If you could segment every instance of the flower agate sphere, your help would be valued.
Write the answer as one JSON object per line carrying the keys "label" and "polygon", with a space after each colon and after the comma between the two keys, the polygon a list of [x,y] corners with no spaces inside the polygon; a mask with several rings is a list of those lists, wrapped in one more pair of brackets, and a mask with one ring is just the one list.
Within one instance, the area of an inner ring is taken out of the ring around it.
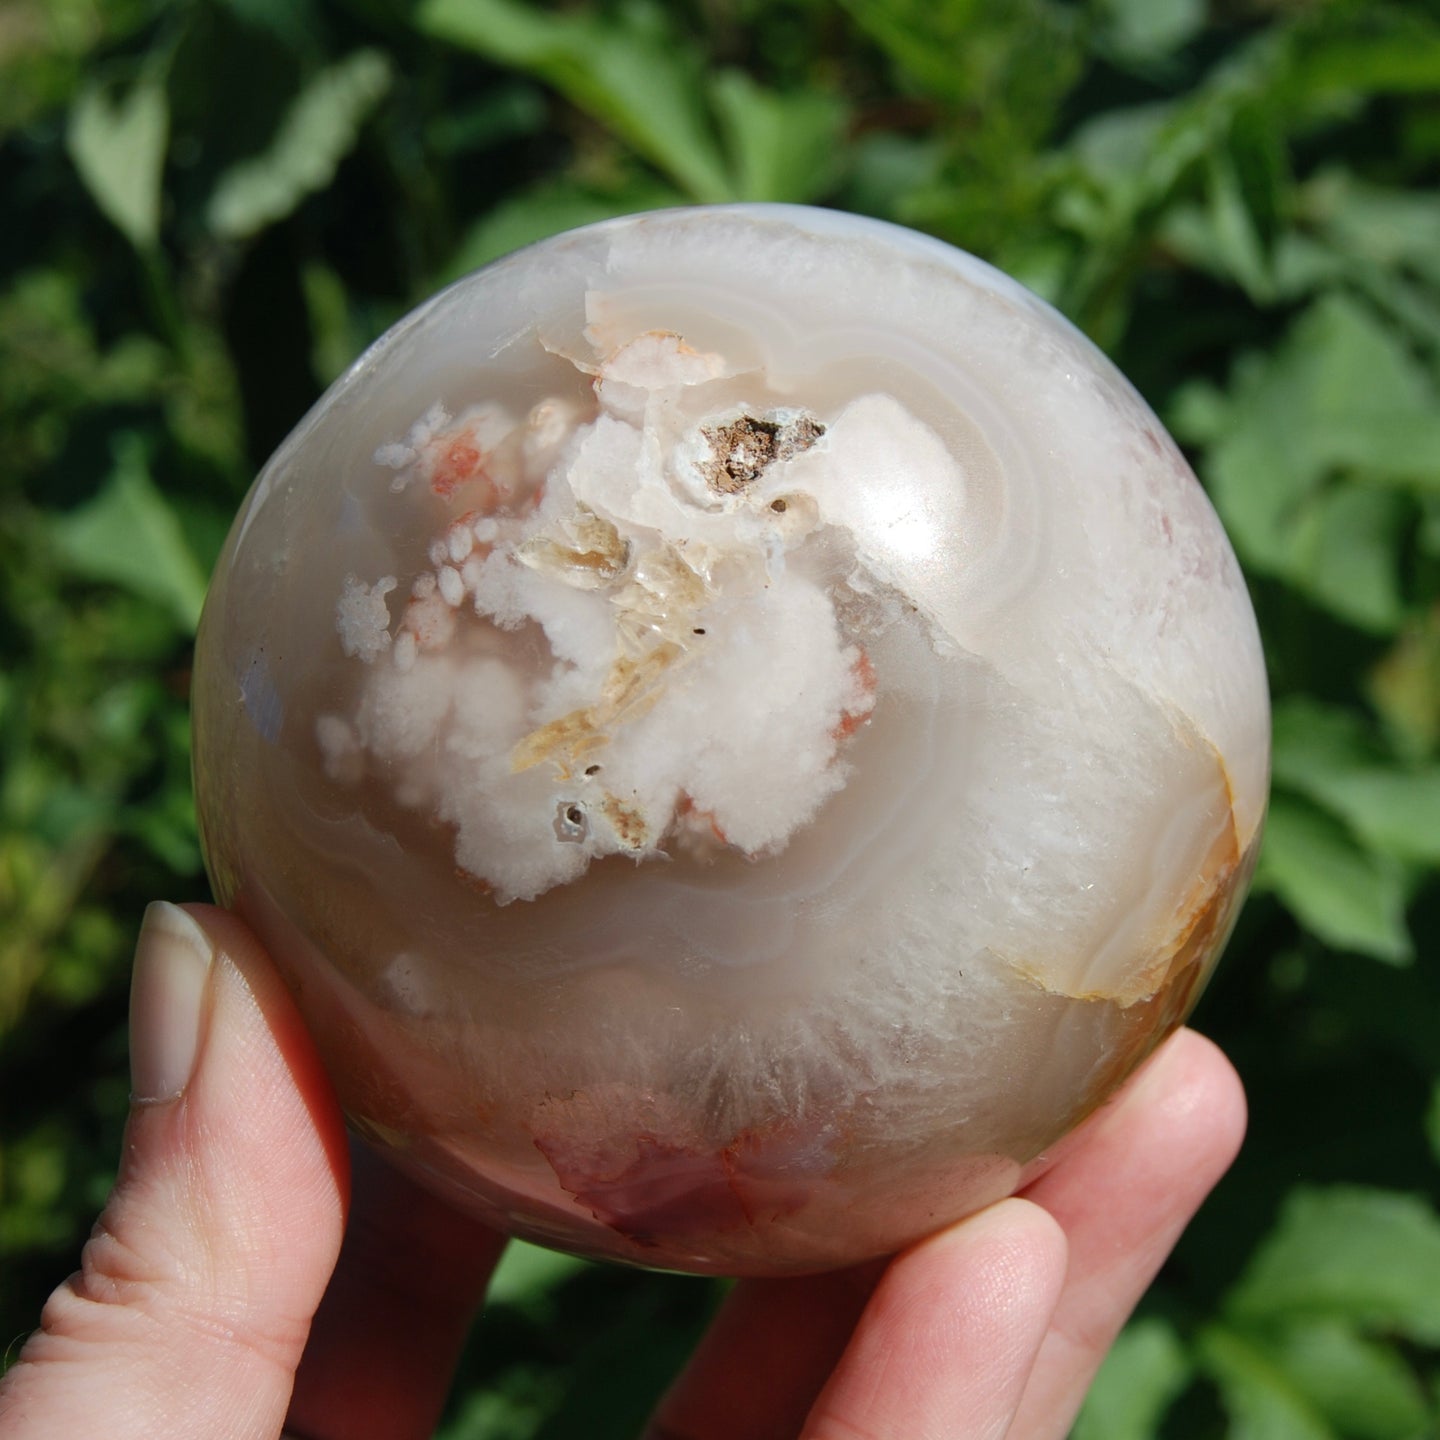
{"label": "flower agate sphere", "polygon": [[664,1267],[743,1274],[814,1270],[886,1252],[1016,1188],[1182,1018],[1211,969],[1243,890],[1264,809],[1269,721],[1260,648],[1242,577],[1208,502],[1169,437],[1115,369],[1051,309],[984,264],[927,238],[836,213],[763,206],[665,212],[606,223],[534,246],[454,285],[393,328],[318,404],[264,470],[234,528],[207,605],[195,675],[196,771],[205,847],[217,896],[252,923],[284,969],[357,1129],[432,1188],[511,1232],[583,1252]]}

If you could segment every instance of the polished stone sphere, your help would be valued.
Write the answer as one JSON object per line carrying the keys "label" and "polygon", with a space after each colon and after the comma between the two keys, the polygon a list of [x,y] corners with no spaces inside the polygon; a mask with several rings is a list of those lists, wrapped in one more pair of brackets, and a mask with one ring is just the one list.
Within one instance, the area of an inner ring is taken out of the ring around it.
{"label": "polished stone sphere", "polygon": [[1243,579],[1213,511],[1173,441],[1111,363],[1041,300],[969,255],[873,220],[787,206],[674,210],[609,222],[541,243],[458,282],[396,325],[315,405],[258,478],[226,545],[205,611],[195,670],[195,771],[205,850],[217,898],[250,921],[284,970],[355,1128],[407,1172],[508,1232],[584,1253],[669,1268],[738,1274],[793,1274],[885,1254],[1020,1186],[1190,1010],[1223,945],[1252,864],[1265,804],[1269,721],[1261,651]]}

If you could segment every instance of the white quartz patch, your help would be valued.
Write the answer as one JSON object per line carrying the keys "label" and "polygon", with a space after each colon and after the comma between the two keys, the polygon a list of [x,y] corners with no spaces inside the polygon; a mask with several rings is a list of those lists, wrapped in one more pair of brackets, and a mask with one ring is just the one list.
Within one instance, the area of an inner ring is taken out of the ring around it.
{"label": "white quartz patch", "polygon": [[917,568],[949,553],[964,530],[964,485],[960,467],[940,438],[888,394],[873,394],[857,398],[842,410],[821,446],[793,459],[786,482],[814,498],[825,521],[848,529],[856,542],[858,556],[875,579],[907,589]]}
{"label": "white quartz patch", "polygon": [[[504,902],[533,899],[613,854],[640,860],[736,853],[753,858],[783,849],[847,780],[846,745],[874,707],[874,669],[839,617],[829,580],[853,569],[854,541],[835,550],[845,564],[792,563],[807,546],[825,545],[826,522],[864,517],[819,418],[754,397],[707,413],[704,387],[728,374],[723,357],[693,351],[679,336],[657,331],[636,337],[593,366],[598,407],[563,439],[554,432],[562,401],[545,401],[524,425],[531,436],[543,431],[551,466],[544,475],[505,472],[528,453],[509,436],[486,434],[484,466],[465,473],[451,463],[458,426],[437,406],[375,458],[405,475],[426,476],[447,513],[391,639],[386,598],[397,581],[348,582],[336,610],[344,650],[368,665],[353,714],[324,716],[315,733],[332,776],[383,775],[397,803],[432,813],[455,829],[455,862]],[[887,396],[856,401],[837,422],[878,453],[888,424],[893,464],[905,466],[917,455],[938,472],[939,440]]]}
{"label": "white quartz patch", "polygon": [[396,578],[388,576],[368,586],[352,575],[345,579],[344,587],[337,609],[336,623],[342,647],[347,655],[370,662],[391,646],[390,617],[385,597],[396,588]]}

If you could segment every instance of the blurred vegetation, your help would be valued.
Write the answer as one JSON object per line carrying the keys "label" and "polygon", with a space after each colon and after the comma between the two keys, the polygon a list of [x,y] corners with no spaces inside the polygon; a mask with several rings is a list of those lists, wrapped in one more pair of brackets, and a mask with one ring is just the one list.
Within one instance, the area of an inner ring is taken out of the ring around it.
{"label": "blurred vegetation", "polygon": [[[208,568],[254,468],[364,344],[443,281],[553,230],[639,208],[734,198],[818,202],[916,225],[987,257],[1046,295],[1113,353],[1189,449],[1247,567],[1268,648],[1276,703],[1275,798],[1255,896],[1199,1019],[1241,1065],[1253,1099],[1253,1134],[1240,1163],[1182,1242],[1103,1372],[1076,1433],[1085,1440],[1226,1435],[1247,1440],[1411,1440],[1440,1432],[1440,190],[1440,8],[1355,0],[582,0],[5,0],[0,14],[0,922],[0,1346],[25,1334],[48,1288],[67,1272],[111,1178],[126,1095],[123,1019],[128,954],[145,900],[205,894],[188,784],[186,699],[190,645]],[[464,1363],[443,1440],[629,1436],[714,1303],[712,1283],[614,1272],[517,1246]]]}

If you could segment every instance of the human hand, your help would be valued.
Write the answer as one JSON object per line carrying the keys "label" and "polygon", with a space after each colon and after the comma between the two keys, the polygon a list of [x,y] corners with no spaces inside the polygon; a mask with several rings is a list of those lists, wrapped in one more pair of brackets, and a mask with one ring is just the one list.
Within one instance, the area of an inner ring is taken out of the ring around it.
{"label": "human hand", "polygon": [[[343,1119],[286,988],[249,931],[224,911],[160,906],[146,917],[132,991],[132,1106],[117,1185],[83,1254],[81,1270],[54,1293],[36,1332],[0,1385],[2,1440],[274,1440],[281,1432],[308,1440],[418,1440],[433,1431],[460,1347],[504,1238],[439,1203],[376,1160],[357,1164],[353,1208]],[[1213,1045],[1183,1031],[1065,1149],[1061,1160],[1025,1192],[914,1246],[892,1261],[814,1278],[740,1281],[657,1414],[650,1440],[853,1440],[857,1438],[1061,1440],[1112,1339],[1195,1209],[1236,1152],[1245,1119],[1238,1079]]]}

